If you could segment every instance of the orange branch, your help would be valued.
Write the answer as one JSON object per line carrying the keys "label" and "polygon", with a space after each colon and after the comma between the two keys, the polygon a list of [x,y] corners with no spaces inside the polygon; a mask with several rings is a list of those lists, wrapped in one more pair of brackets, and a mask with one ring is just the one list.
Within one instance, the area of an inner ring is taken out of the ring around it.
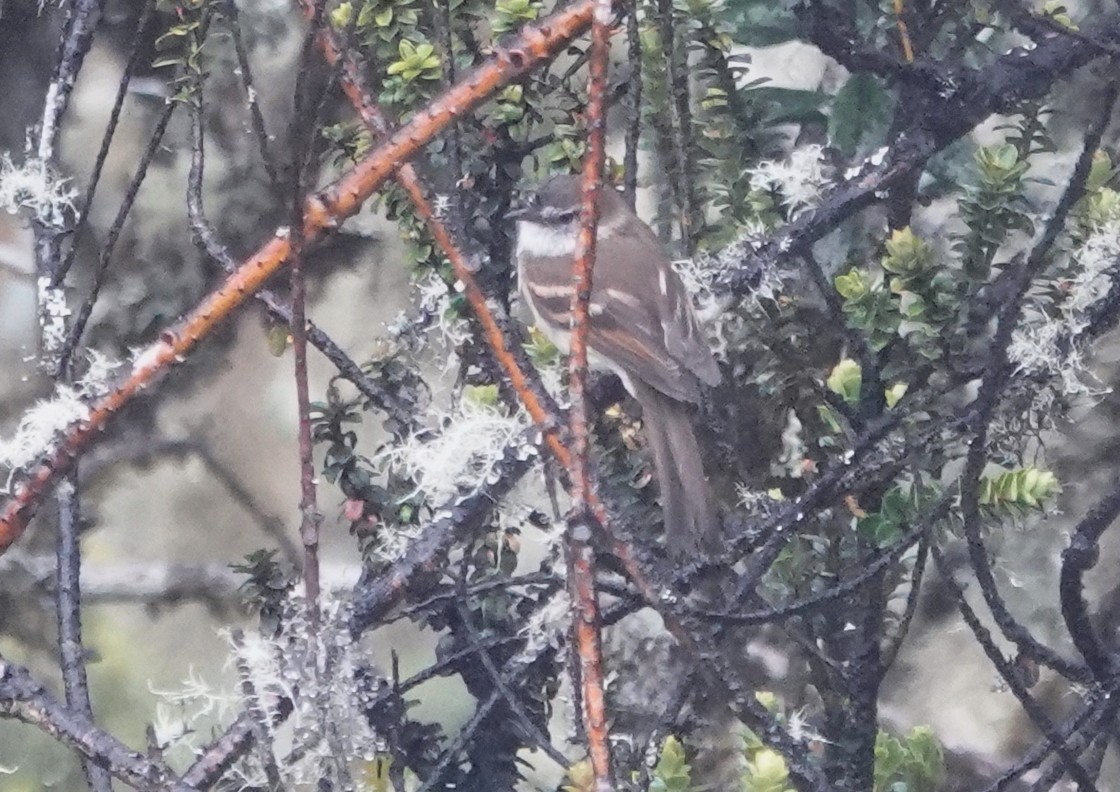
{"label": "orange branch", "polygon": [[[508,82],[542,64],[590,24],[595,0],[579,0],[538,24],[526,27],[509,45],[496,50],[493,56],[411,119],[335,183],[305,202],[303,239],[310,244],[358,211],[364,201],[408,159],[416,154],[457,116],[471,111]],[[107,426],[113,416],[193,350],[196,345],[283,266],[290,252],[289,230],[281,229],[182,321],[162,332],[159,339],[140,354],[130,373],[114,389],[91,406],[88,419],[71,427],[54,451],[35,468],[0,509],[0,554],[20,537],[45,493]]]}
{"label": "orange branch", "polygon": [[573,265],[573,292],[571,304],[571,351],[569,375],[571,447],[569,472],[573,504],[569,522],[569,582],[574,608],[574,638],[579,664],[583,722],[588,744],[596,792],[607,792],[614,788],[610,751],[601,645],[599,610],[594,578],[595,560],[590,534],[589,505],[594,497],[589,469],[589,433],[586,388],[590,300],[596,251],[596,233],[599,220],[599,193],[602,188],[602,172],[605,159],[605,106],[612,14],[610,0],[601,0],[596,5],[592,26],[589,65],[588,141],[583,163],[580,226]]}
{"label": "orange branch", "polygon": [[898,31],[900,42],[906,62],[911,64],[914,60],[914,53],[906,22],[903,17],[905,9],[905,0],[893,0],[893,5],[896,18],[896,26]]}

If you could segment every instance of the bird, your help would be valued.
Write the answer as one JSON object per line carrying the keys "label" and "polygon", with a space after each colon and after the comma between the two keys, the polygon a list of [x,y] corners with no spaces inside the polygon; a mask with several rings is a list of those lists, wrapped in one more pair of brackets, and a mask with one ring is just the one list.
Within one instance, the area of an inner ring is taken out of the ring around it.
{"label": "bird", "polygon": [[[590,368],[613,371],[642,409],[642,422],[658,482],[669,553],[673,555],[710,554],[718,548],[720,526],[690,413],[702,397],[702,386],[716,387],[723,377],[694,310],[688,292],[655,234],[629,207],[618,192],[607,186],[599,191],[595,262],[589,306],[588,359]],[[580,225],[582,192],[580,176],[560,175],[548,180],[508,213],[516,222],[515,255],[520,292],[538,327],[565,355],[569,352],[571,302],[574,286],[572,267]]]}

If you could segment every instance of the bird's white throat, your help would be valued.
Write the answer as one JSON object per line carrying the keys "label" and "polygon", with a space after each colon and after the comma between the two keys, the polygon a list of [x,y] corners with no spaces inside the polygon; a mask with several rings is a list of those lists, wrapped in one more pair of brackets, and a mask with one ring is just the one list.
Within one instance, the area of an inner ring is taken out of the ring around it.
{"label": "bird's white throat", "polygon": [[552,257],[571,256],[575,253],[578,231],[578,226],[571,224],[562,226],[548,225],[522,220],[517,223],[517,255],[544,256]]}
{"label": "bird's white throat", "polygon": [[[560,225],[553,224],[548,225],[528,220],[519,220],[517,224],[517,239],[516,252],[517,256],[528,255],[558,257],[569,257],[575,255],[579,226],[577,222]],[[601,217],[596,236],[599,241],[610,238],[627,218],[623,217],[614,217],[604,223]]]}

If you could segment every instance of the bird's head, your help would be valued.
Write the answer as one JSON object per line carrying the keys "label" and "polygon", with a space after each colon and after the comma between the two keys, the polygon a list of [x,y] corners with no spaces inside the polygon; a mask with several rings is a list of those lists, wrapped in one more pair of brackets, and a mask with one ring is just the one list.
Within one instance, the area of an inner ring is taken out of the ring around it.
{"label": "bird's head", "polygon": [[[509,211],[507,216],[518,221],[522,228],[526,225],[542,226],[554,232],[569,230],[574,235],[578,229],[582,198],[582,177],[578,175],[560,175],[552,178],[526,197],[519,205]],[[608,185],[604,185],[599,194],[600,227],[614,221],[620,212],[625,210],[625,205],[616,191]]]}

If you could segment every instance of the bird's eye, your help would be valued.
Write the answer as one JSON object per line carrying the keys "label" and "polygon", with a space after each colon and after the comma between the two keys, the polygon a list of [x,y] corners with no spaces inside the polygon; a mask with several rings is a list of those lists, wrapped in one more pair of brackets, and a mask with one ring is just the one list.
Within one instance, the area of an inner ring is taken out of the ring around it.
{"label": "bird's eye", "polygon": [[577,219],[579,215],[579,211],[567,211],[559,214],[557,219],[561,222],[566,223],[572,222],[573,220]]}

